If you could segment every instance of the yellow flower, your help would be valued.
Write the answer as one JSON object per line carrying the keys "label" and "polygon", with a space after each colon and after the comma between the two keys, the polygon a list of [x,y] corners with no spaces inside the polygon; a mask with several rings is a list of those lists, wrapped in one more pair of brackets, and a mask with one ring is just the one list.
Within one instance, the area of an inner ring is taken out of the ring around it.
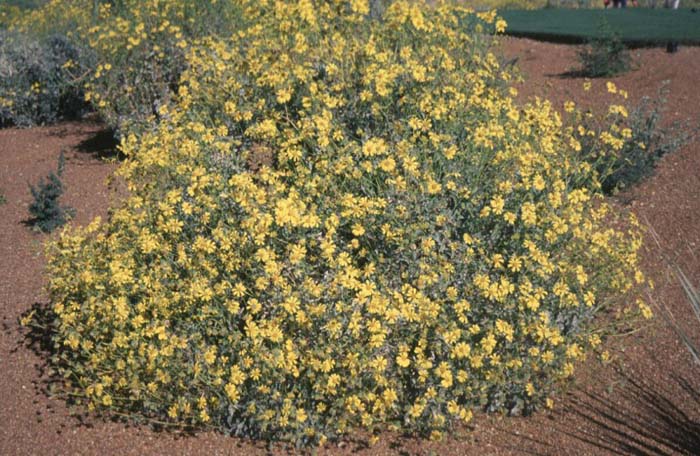
{"label": "yellow flower", "polygon": [[277,91],[277,99],[278,103],[283,104],[287,102],[291,99],[292,95],[292,93],[291,89],[286,88],[282,88]]}
{"label": "yellow flower", "polygon": [[403,368],[407,368],[410,364],[410,360],[407,352],[401,352],[396,358],[396,364]]}
{"label": "yellow flower", "polygon": [[637,304],[640,311],[644,319],[650,319],[653,317],[653,313],[651,309],[645,302],[640,299],[637,299]]}
{"label": "yellow flower", "polygon": [[495,29],[496,33],[504,33],[506,29],[508,23],[504,20],[499,18],[496,22],[495,25]]}
{"label": "yellow flower", "polygon": [[535,225],[537,221],[536,214],[536,210],[534,204],[527,202],[522,205],[521,211],[521,215],[523,222],[527,225]]}
{"label": "yellow flower", "polygon": [[443,153],[447,159],[451,160],[455,157],[458,150],[456,145],[453,144],[447,147],[448,148],[443,149]]}
{"label": "yellow flower", "polygon": [[380,138],[373,138],[364,143],[362,150],[364,155],[369,157],[386,154],[387,150],[387,146],[385,141]]}
{"label": "yellow flower", "polygon": [[466,342],[461,342],[456,345],[452,351],[452,357],[459,359],[463,359],[469,357],[471,352],[471,348]]}
{"label": "yellow flower", "polygon": [[505,202],[502,196],[498,195],[491,200],[490,204],[491,210],[492,210],[494,214],[499,215],[503,212],[503,210]]}
{"label": "yellow flower", "polygon": [[213,346],[208,349],[207,350],[204,355],[204,359],[207,364],[212,364],[215,362],[216,358],[217,348]]}
{"label": "yellow flower", "polygon": [[379,167],[386,172],[392,172],[395,168],[396,167],[396,163],[394,159],[390,157],[387,157],[379,163]]}
{"label": "yellow flower", "polygon": [[527,383],[525,388],[527,396],[531,396],[534,394],[535,390],[535,389],[532,383]]}
{"label": "yellow flower", "polygon": [[365,234],[365,229],[361,224],[357,223],[354,223],[352,227],[352,234],[357,237],[359,237]]}
{"label": "yellow flower", "polygon": [[352,11],[358,14],[365,15],[369,13],[369,0],[351,0],[351,7]]}
{"label": "yellow flower", "polygon": [[306,255],[306,246],[299,244],[293,246],[290,250],[289,259],[292,264],[298,264],[303,260]]}
{"label": "yellow flower", "polygon": [[237,403],[240,397],[240,394],[236,385],[229,383],[227,383],[224,389],[226,393],[227,396],[232,403]]}

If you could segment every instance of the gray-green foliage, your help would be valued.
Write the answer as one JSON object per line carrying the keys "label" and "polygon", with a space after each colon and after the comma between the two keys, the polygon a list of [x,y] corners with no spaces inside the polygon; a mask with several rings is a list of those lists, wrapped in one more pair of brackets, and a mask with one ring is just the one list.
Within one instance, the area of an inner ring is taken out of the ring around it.
{"label": "gray-green foliage", "polygon": [[74,215],[74,209],[67,206],[61,206],[59,200],[64,191],[64,186],[61,180],[64,168],[64,156],[61,151],[58,162],[57,173],[52,172],[47,176],[46,180],[41,179],[36,187],[30,185],[30,190],[33,197],[33,201],[29,207],[29,211],[32,217],[31,223],[36,227],[43,232],[50,232],[66,223],[70,217]]}
{"label": "gray-green foliage", "polygon": [[32,37],[21,33],[0,30],[0,125],[30,126],[49,123],[60,119],[77,117],[86,110],[81,87],[78,81],[79,76],[84,73],[89,59],[87,53],[73,44],[69,39],[62,35],[54,35],[43,38]]}
{"label": "gray-green foliage", "polygon": [[[677,121],[667,125],[662,121],[668,94],[668,86],[663,86],[656,97],[643,97],[639,103],[630,110],[629,115],[609,114],[602,124],[598,124],[589,116],[577,116],[578,121],[588,130],[598,132],[594,135],[584,135],[581,139],[583,157],[593,167],[602,191],[606,194],[611,194],[635,184],[652,174],[659,160],[665,155],[676,151],[696,136],[699,127]],[[601,140],[601,133],[610,130],[623,139],[620,149],[613,150]]]}
{"label": "gray-green foliage", "polygon": [[615,157],[615,161],[608,176],[602,182],[604,191],[609,192],[632,185],[649,176],[653,171],[660,158],[669,153],[674,152],[691,140],[695,134],[695,130],[684,124],[677,122],[665,127],[661,123],[666,98],[667,88],[662,88],[658,96],[654,99],[645,96],[640,103],[630,114],[630,128],[633,136],[626,141],[621,151]]}

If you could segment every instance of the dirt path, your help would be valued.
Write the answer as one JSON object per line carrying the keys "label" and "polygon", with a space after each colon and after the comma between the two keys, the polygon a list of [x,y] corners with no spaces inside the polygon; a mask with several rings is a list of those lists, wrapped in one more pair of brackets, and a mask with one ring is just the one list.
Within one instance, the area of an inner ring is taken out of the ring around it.
{"label": "dirt path", "polygon": [[[265,446],[203,431],[193,436],[162,432],[97,418],[79,419],[71,416],[65,402],[46,396],[44,360],[29,347],[17,319],[36,303],[46,301],[41,291],[44,284],[42,244],[47,235],[34,233],[26,224],[30,195],[27,186],[54,169],[60,150],[66,150],[65,203],[78,209],[75,223],[86,224],[93,216],[106,214],[110,193],[104,181],[115,167],[99,159],[106,138],[99,125],[82,123],[27,130],[0,130],[0,190],[8,202],[0,207],[0,308],[2,323],[0,341],[0,454],[266,454]],[[682,344],[660,317],[647,328],[629,337],[610,341],[617,350],[615,362],[603,367],[594,362],[577,373],[576,384],[558,398],[554,411],[542,411],[527,419],[477,415],[473,426],[442,442],[428,442],[388,435],[371,449],[352,441],[322,449],[321,453],[346,454],[521,454],[700,454],[700,367],[695,367]],[[666,304],[699,343],[700,325],[693,318],[682,291],[660,256],[673,256],[695,282],[700,282],[700,147],[696,142],[665,158],[652,178],[623,195],[621,200],[658,231],[662,250],[649,241],[643,259],[647,271],[657,284],[652,298]],[[671,81],[667,120],[687,118],[700,123],[700,92],[697,88],[700,71],[700,48],[681,48],[679,53],[671,56],[658,49],[635,50],[638,70],[612,80],[630,92],[630,99],[655,94],[663,79]],[[506,58],[517,58],[526,82],[518,86],[523,98],[535,95],[546,96],[560,106],[568,99],[595,105],[604,103],[604,81],[594,81],[592,92],[582,92],[582,79],[561,76],[575,65],[575,48],[549,44],[519,39],[505,39],[501,47]]]}

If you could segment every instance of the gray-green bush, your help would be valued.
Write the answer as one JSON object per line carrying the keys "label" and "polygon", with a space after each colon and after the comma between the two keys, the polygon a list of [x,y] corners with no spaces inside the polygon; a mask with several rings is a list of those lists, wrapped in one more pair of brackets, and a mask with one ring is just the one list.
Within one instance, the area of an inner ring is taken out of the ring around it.
{"label": "gray-green bush", "polygon": [[60,119],[77,117],[84,113],[87,109],[79,79],[88,66],[89,53],[78,47],[64,35],[52,35],[41,39],[25,34],[0,30],[0,126],[14,125],[23,127],[50,123]]}
{"label": "gray-green bush", "polygon": [[30,186],[30,190],[34,201],[29,205],[29,211],[32,217],[31,224],[43,232],[50,232],[59,227],[65,224],[74,213],[74,209],[70,207],[61,205],[59,200],[64,191],[64,186],[61,180],[65,162],[63,153],[61,153],[58,160],[57,173],[51,172],[45,181],[42,177],[37,186]]}

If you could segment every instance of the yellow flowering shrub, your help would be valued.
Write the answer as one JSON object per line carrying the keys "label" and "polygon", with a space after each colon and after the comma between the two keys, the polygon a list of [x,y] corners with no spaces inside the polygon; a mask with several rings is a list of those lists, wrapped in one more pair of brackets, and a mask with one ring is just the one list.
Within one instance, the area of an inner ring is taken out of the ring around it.
{"label": "yellow flowering shrub", "polygon": [[19,7],[15,6],[4,5],[0,5],[0,29],[6,28],[12,24],[21,13],[22,11]]}
{"label": "yellow flowering shrub", "polygon": [[233,434],[313,445],[360,427],[375,431],[388,426],[438,436],[456,422],[470,420],[474,409],[525,413],[546,402],[559,383],[573,373],[576,362],[600,342],[595,316],[624,309],[620,296],[643,278],[636,261],[641,238],[633,225],[627,231],[599,195],[577,184],[590,169],[576,153],[558,115],[546,101],[519,107],[483,31],[501,27],[498,17],[447,4],[429,7],[417,2],[396,1],[386,9],[382,22],[368,19],[369,1],[240,1],[243,27],[231,36],[203,38],[190,45],[175,104],[158,108],[161,121],[146,132],[126,134],[120,146],[129,159],[119,168],[130,194],[106,221],[67,231],[49,247],[49,288],[54,316],[55,364],[71,393],[93,409],[115,409],[176,424],[210,425]]}
{"label": "yellow flowering shrub", "polygon": [[[608,81],[604,86],[612,102],[601,112],[577,107],[574,102],[569,101],[564,104],[566,131],[573,139],[575,147],[580,150],[593,171],[586,178],[590,187],[594,190],[601,190],[606,194],[611,194],[635,184],[652,173],[659,159],[666,154],[673,152],[694,138],[697,130],[687,124],[675,123],[666,128],[659,125],[665,106],[668,89],[663,85],[655,98],[643,97],[637,105],[629,107],[627,103],[628,94],[626,90],[619,88],[612,82]],[[584,83],[584,91],[591,91],[591,81]]]}
{"label": "yellow flowering shrub", "polygon": [[234,2],[201,1],[124,0],[114,3],[104,3],[100,5],[97,17],[93,24],[80,30],[83,38],[98,56],[98,64],[86,86],[86,99],[92,103],[106,121],[123,132],[133,128],[141,128],[158,117],[158,108],[169,103],[185,63],[184,55],[190,41],[196,37],[222,33],[226,34],[236,29],[236,19],[240,14]]}
{"label": "yellow flowering shrub", "polygon": [[107,123],[122,133],[133,128],[142,128],[156,119],[159,106],[168,104],[185,64],[184,54],[189,42],[198,37],[221,34],[226,35],[238,29],[237,20],[242,14],[239,3],[234,1],[215,1],[127,0],[112,1],[100,0],[52,0],[41,8],[22,14],[7,15],[14,31],[35,36],[61,34],[90,50],[95,61],[89,71],[82,75],[79,81],[85,89],[85,99],[93,105]]}

